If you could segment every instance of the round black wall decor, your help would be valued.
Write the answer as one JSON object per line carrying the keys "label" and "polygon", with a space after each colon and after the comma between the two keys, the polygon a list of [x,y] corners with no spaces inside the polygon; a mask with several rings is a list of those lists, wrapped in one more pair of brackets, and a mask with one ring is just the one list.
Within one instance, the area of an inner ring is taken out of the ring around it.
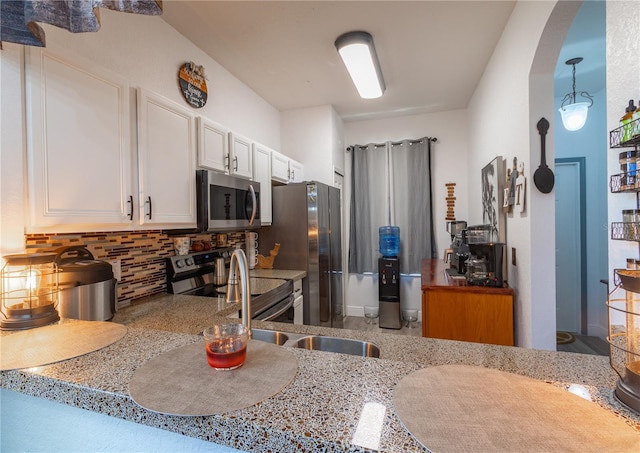
{"label": "round black wall decor", "polygon": [[197,66],[192,61],[184,64],[180,67],[178,79],[181,91],[186,101],[194,108],[201,108],[207,103],[207,88],[203,66]]}

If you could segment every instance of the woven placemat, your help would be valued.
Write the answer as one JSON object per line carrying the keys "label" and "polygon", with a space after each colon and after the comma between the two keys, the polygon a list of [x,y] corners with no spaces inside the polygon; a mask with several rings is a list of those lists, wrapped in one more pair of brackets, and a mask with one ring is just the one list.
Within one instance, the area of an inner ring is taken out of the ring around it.
{"label": "woven placemat", "polygon": [[553,385],[514,374],[478,367],[459,365],[446,365],[421,369],[403,378],[393,391],[393,403],[398,416],[409,432],[428,449],[435,452],[597,452],[640,452],[640,434],[611,413],[591,402]]}
{"label": "woven placemat", "polygon": [[204,342],[200,342],[172,350],[150,360],[137,369],[129,385],[129,392],[135,402],[146,409],[165,414],[187,416],[205,416],[240,409],[254,405],[279,392],[293,380],[297,371],[298,364],[294,355],[285,348],[256,340],[249,340],[246,361],[241,367],[234,370],[220,371],[212,368],[207,364]]}
{"label": "woven placemat", "polygon": [[127,328],[123,325],[111,322],[95,321],[76,321],[26,330],[0,337],[1,352],[0,367],[1,371],[41,366],[80,356],[106,347],[122,338],[127,333]]}

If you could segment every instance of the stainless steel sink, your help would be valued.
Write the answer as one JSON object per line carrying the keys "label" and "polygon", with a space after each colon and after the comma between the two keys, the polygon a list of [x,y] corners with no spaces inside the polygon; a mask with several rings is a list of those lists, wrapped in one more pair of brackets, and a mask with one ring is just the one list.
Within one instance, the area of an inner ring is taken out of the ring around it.
{"label": "stainless steel sink", "polygon": [[317,336],[308,336],[298,339],[295,343],[295,347],[311,350],[315,350],[355,355],[365,357],[372,357],[379,358],[380,354],[379,347],[369,342],[357,340],[324,336]]}
{"label": "stainless steel sink", "polygon": [[278,345],[280,346],[285,344],[289,340],[289,336],[282,332],[269,330],[257,329],[251,329],[252,333],[252,338],[255,340],[261,341]]}

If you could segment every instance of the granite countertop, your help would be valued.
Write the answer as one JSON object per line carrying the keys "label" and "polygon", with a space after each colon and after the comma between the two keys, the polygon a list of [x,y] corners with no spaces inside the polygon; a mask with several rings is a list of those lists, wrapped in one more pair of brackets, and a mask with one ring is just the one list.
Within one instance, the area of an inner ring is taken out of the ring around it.
{"label": "granite countertop", "polygon": [[460,291],[477,293],[482,294],[513,294],[515,290],[505,285],[504,287],[482,286],[478,286],[470,285],[465,278],[453,278],[446,272],[450,265],[439,259],[423,259],[421,262],[421,290],[427,290],[436,289],[440,291],[444,290],[449,291]]}
{"label": "granite countertop", "polygon": [[298,280],[303,278],[307,275],[306,271],[302,270],[292,270],[270,269],[257,269],[257,268],[249,271],[250,276],[254,277],[267,278],[283,279],[294,280]]}
{"label": "granite countertop", "polygon": [[608,357],[547,351],[388,334],[381,328],[379,333],[254,321],[252,327],[300,333],[320,334],[371,341],[381,348],[380,359],[290,348],[300,366],[294,380],[279,393],[252,407],[212,416],[186,417],[162,415],[140,407],[129,397],[128,384],[137,368],[147,360],[178,347],[202,341],[198,332],[218,319],[237,313],[238,304],[227,305],[222,298],[207,298],[195,296],[161,295],[120,310],[113,321],[127,325],[128,331],[123,339],[99,351],[52,365],[0,373],[0,385],[4,388],[72,405],[136,422],[248,451],[371,451],[352,440],[364,403],[376,402],[386,406],[379,450],[387,452],[426,451],[408,432],[396,416],[392,401],[393,388],[404,376],[424,367],[448,364],[475,365],[523,375],[562,387],[580,383],[587,388],[596,404],[613,413],[640,432],[640,416],[623,407],[612,395],[617,376],[609,365]]}

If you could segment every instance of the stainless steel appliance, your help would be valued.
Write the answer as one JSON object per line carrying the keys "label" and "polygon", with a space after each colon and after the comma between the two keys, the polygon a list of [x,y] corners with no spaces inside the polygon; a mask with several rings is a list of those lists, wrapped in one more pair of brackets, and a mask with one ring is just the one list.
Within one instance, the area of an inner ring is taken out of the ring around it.
{"label": "stainless steel appliance", "polygon": [[341,230],[340,190],[318,182],[304,182],[273,187],[272,193],[273,213],[272,226],[260,229],[260,252],[266,256],[270,248],[276,243],[280,243],[279,253],[274,262],[274,268],[279,269],[307,270],[307,277],[303,279],[303,321],[305,325],[318,325],[334,327],[343,327]]}
{"label": "stainless steel appliance", "polygon": [[196,174],[197,196],[197,208],[198,230],[202,232],[210,232],[230,230],[237,230],[259,228],[261,224],[260,217],[260,183],[214,172],[207,170],[198,170]]}
{"label": "stainless steel appliance", "polygon": [[[220,279],[221,274],[227,275],[230,258],[233,248],[223,248],[205,252],[198,252],[185,255],[170,256],[166,259],[167,277],[167,293],[177,294],[216,297],[225,295],[227,282]],[[292,280],[257,278],[252,277],[250,282],[251,298],[251,319],[290,323],[294,323],[294,297],[293,284]],[[219,268],[224,265],[224,269]]]}
{"label": "stainless steel appliance", "polygon": [[466,263],[469,257],[469,247],[466,235],[466,229],[456,234],[450,246],[452,251],[449,273],[453,277],[465,278],[466,270]]}
{"label": "stainless steel appliance", "polygon": [[228,274],[227,270],[227,266],[224,257],[218,257],[215,261],[215,268],[213,282],[214,285],[223,285],[227,283]]}
{"label": "stainless steel appliance", "polygon": [[468,245],[470,253],[470,257],[467,262],[467,281],[470,285],[481,286],[489,286],[502,287],[504,283],[503,272],[503,265],[504,243],[476,243],[470,242]]}
{"label": "stainless steel appliance", "polygon": [[383,256],[378,261],[379,274],[378,278],[379,292],[379,326],[382,328],[397,329],[401,329],[400,304],[400,264],[398,256],[391,257]]}
{"label": "stainless steel appliance", "polygon": [[492,225],[475,225],[467,227],[466,231],[466,235],[467,243],[488,243],[492,242],[496,240],[496,238],[492,237]]}
{"label": "stainless steel appliance", "polygon": [[467,222],[465,221],[450,221],[446,223],[446,228],[447,232],[451,234],[451,240],[453,241],[456,236],[456,235],[461,234],[463,230],[467,229]]}
{"label": "stainless steel appliance", "polygon": [[59,272],[59,305],[58,310],[61,317],[91,321],[107,321],[112,319],[116,310],[116,282],[111,265],[105,261],[95,260],[93,254],[83,246],[70,246],[57,249],[56,261]]}

